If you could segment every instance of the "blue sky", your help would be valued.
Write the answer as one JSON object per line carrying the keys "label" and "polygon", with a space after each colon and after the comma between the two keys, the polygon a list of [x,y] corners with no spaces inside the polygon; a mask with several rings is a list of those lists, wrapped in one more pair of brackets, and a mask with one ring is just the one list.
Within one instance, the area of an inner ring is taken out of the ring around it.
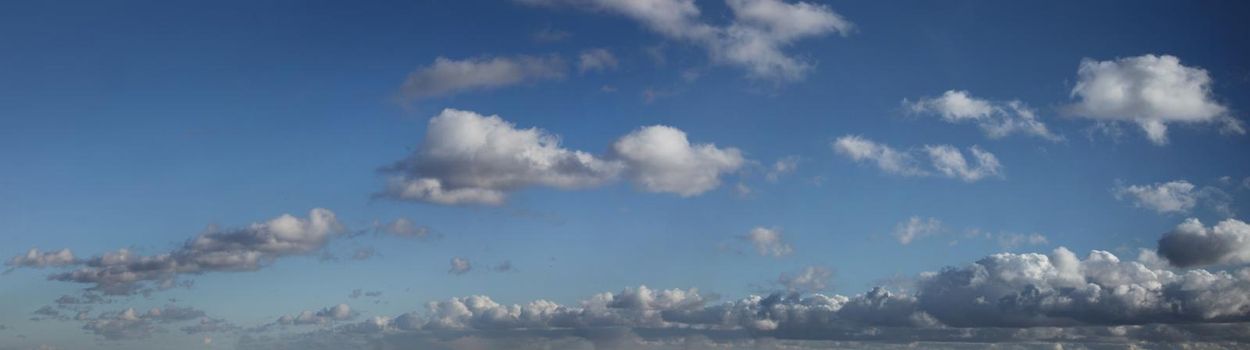
{"label": "blue sky", "polygon": [[[259,335],[328,334],[356,324],[424,309],[426,302],[483,294],[504,305],[541,299],[572,306],[603,291],[698,288],[711,305],[779,291],[855,297],[881,284],[922,301],[931,271],[963,267],[995,253],[1038,253],[1058,261],[1060,246],[1081,257],[1100,249],[1153,271],[1225,273],[1233,285],[1247,288],[1250,230],[1243,228],[1250,189],[1250,140],[1244,132],[1250,85],[1247,6],[1237,2],[872,2],[748,0],[526,0],[522,1],[398,2],[13,2],[0,5],[0,161],[0,233],[9,270],[0,280],[0,348],[166,348],[170,346],[265,347],[247,341]],[[210,249],[192,244],[197,239],[285,239],[274,219],[286,213],[310,223],[317,207],[333,212],[332,227],[300,226],[293,248],[230,246],[213,253],[259,255],[255,264],[185,267]],[[89,260],[123,248],[140,257],[168,253],[183,266],[126,284],[52,275],[103,268]],[[127,319],[123,310],[200,309],[206,316],[185,320]],[[353,312],[302,326],[276,319],[342,303]],[[1227,251],[1178,253],[1159,238],[1201,236]],[[222,320],[233,327],[204,333],[178,330],[196,319]],[[72,306],[53,302],[59,296],[102,295],[112,302]],[[469,197],[397,191],[427,184]],[[1230,223],[1203,236],[1183,223],[1193,217],[1205,228]],[[960,324],[935,310],[919,310],[945,326]],[[452,258],[467,259],[473,268],[455,273]],[[1246,322],[1242,313],[1201,320]],[[422,230],[387,229],[398,218]],[[44,254],[65,248],[73,252],[67,260]],[[766,336],[787,340],[785,324]],[[382,295],[351,298],[356,288]],[[33,313],[47,304],[61,316]],[[385,322],[390,337],[401,327]]]}

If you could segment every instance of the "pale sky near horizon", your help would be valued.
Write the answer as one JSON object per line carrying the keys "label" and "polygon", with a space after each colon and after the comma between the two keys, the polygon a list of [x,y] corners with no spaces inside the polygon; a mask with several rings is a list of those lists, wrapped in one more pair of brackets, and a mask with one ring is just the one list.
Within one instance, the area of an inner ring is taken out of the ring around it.
{"label": "pale sky near horizon", "polygon": [[1250,5],[1234,1],[924,1],[727,0],[301,1],[15,1],[0,3],[0,192],[0,349],[333,348],[657,348],[891,347],[918,341],[927,348],[1076,346],[1170,348],[1181,342],[1238,349],[1250,338],[1250,140],[1245,127],[1250,100]]}

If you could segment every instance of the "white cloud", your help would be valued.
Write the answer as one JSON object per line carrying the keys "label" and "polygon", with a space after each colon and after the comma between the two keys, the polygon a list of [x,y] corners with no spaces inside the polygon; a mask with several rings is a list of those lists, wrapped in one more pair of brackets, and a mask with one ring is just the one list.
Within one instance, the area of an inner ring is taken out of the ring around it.
{"label": "white cloud", "polygon": [[766,180],[770,182],[776,182],[783,176],[792,173],[797,170],[799,162],[799,156],[786,156],[776,161],[767,171],[765,175]]}
{"label": "white cloud", "polygon": [[790,255],[793,251],[792,245],[784,241],[783,235],[781,229],[773,228],[755,227],[744,238],[751,243],[759,255],[766,256],[780,257]]}
{"label": "white cloud", "polygon": [[857,162],[874,162],[879,169],[888,173],[909,176],[922,176],[928,173],[920,169],[912,155],[905,152],[900,152],[887,145],[881,144],[856,135],[849,135],[838,138],[832,145],[833,149],[838,153],[848,157]]}
{"label": "white cloud", "polygon": [[1198,219],[1190,218],[1162,237],[1158,243],[1158,253],[1172,264],[1179,267],[1188,267],[1227,264],[1250,264],[1250,225],[1236,219],[1227,219],[1210,228],[1205,227]]}
{"label": "white cloud", "polygon": [[1138,124],[1155,145],[1167,144],[1167,129],[1169,123],[1223,123],[1223,131],[1244,134],[1244,129],[1239,121],[1228,115],[1228,108],[1217,102],[1210,87],[1212,81],[1205,69],[1182,65],[1177,57],[1168,55],[1147,55],[1104,61],[1085,59],[1080,64],[1077,82],[1070,95],[1080,100],[1069,107],[1071,112],[1077,115],[1098,120],[1132,122]]}
{"label": "white cloud", "polygon": [[935,174],[950,178],[956,178],[968,182],[975,182],[988,177],[1000,176],[1002,167],[995,155],[976,146],[968,148],[974,162],[970,162],[955,146],[945,145],[927,145],[923,150],[928,157],[930,169],[923,169],[913,150],[899,151],[887,145],[878,143],[859,136],[849,135],[838,138],[831,146],[836,152],[857,162],[872,162],[881,170],[887,173],[906,176],[927,176]]}
{"label": "white cloud", "polygon": [[333,322],[350,320],[356,316],[349,305],[345,304],[339,304],[316,311],[306,310],[294,315],[283,315],[275,322],[280,325],[326,325]]}
{"label": "white cloud", "polygon": [[1023,234],[1015,233],[1001,233],[997,235],[997,239],[1000,246],[1005,249],[1012,249],[1027,245],[1041,245],[1049,243],[1048,238],[1038,233]]}
{"label": "white cloud", "polygon": [[925,150],[929,155],[932,166],[940,173],[948,177],[960,179],[967,182],[974,182],[985,178],[1000,175],[1001,166],[997,159],[994,155],[975,146],[970,147],[969,150],[975,160],[975,165],[969,162],[957,148],[947,145],[940,145],[936,146],[926,146]]}
{"label": "white cloud", "polygon": [[600,71],[613,70],[618,68],[619,64],[618,60],[610,50],[601,48],[596,48],[582,51],[579,56],[578,63],[578,70],[584,73],[590,71]]}
{"label": "white cloud", "polygon": [[939,233],[942,229],[942,225],[941,221],[935,218],[922,218],[918,216],[912,216],[907,220],[896,225],[893,232],[894,237],[898,240],[900,244],[906,245],[919,238]]}
{"label": "white cloud", "polygon": [[485,116],[469,111],[446,109],[430,120],[425,139],[417,152],[383,170],[390,175],[387,187],[381,195],[397,199],[422,201],[440,204],[472,204],[499,205],[505,201],[509,193],[529,186],[542,186],[563,189],[577,189],[599,186],[625,174],[641,188],[648,191],[673,193],[686,197],[697,195],[720,186],[720,176],[737,170],[746,161],[737,148],[719,148],[712,144],[691,144],[682,130],[662,125],[644,127],[620,138],[612,145],[612,152],[607,158],[561,147],[557,136],[535,128],[521,129],[497,116]]}
{"label": "white cloud", "polygon": [[375,226],[378,230],[389,235],[405,238],[425,239],[438,237],[438,235],[434,234],[430,228],[425,226],[419,226],[412,221],[406,218],[398,218],[388,223],[384,224],[377,223]]}
{"label": "white cloud", "polygon": [[443,57],[437,57],[432,65],[420,68],[410,74],[401,87],[401,94],[405,99],[414,100],[455,94],[461,92],[487,90],[536,81],[560,79],[566,77],[567,65],[559,56],[516,56],[514,57],[481,57],[456,60]]}
{"label": "white cloud", "polygon": [[1035,111],[1020,101],[994,102],[973,97],[967,91],[957,90],[948,90],[942,96],[935,98],[922,98],[914,102],[904,99],[903,104],[911,113],[931,113],[939,115],[944,121],[952,123],[973,122],[989,137],[997,139],[1016,133],[1028,134],[1052,141],[1059,141],[1063,138],[1053,133],[1039,120]]}
{"label": "white cloud", "polygon": [[620,138],[612,147],[615,156],[623,161],[627,166],[629,176],[635,184],[647,191],[673,193],[685,197],[697,195],[719,186],[721,175],[735,171],[743,165],[744,159],[737,148],[719,148],[712,144],[691,144],[683,131],[672,127],[657,125],[642,128]]}
{"label": "white cloud", "polygon": [[830,269],[818,266],[808,266],[794,274],[783,273],[778,279],[778,283],[785,287],[788,291],[795,292],[815,292],[822,291],[828,288],[833,276],[833,272]]}
{"label": "white cloud", "polygon": [[1198,195],[1193,184],[1183,180],[1178,180],[1165,183],[1159,183],[1148,185],[1132,185],[1127,187],[1119,186],[1114,190],[1115,197],[1119,199],[1130,198],[1137,207],[1150,209],[1162,214],[1167,213],[1182,213],[1189,212],[1198,203]]}
{"label": "white cloud", "polygon": [[569,6],[621,15],[639,22],[645,27],[670,39],[691,42],[704,48],[713,62],[738,66],[746,69],[749,77],[779,81],[793,81],[802,79],[814,64],[784,53],[784,49],[799,40],[835,33],[846,35],[852,31],[853,24],[826,6],[804,2],[790,3],[777,0],[726,0],[733,17],[728,24],[720,26],[703,22],[700,8],[691,0],[519,0],[523,3],[550,6]]}
{"label": "white cloud", "polygon": [[453,257],[450,261],[450,268],[447,273],[458,275],[462,275],[472,270],[472,264],[468,259],[460,257]]}

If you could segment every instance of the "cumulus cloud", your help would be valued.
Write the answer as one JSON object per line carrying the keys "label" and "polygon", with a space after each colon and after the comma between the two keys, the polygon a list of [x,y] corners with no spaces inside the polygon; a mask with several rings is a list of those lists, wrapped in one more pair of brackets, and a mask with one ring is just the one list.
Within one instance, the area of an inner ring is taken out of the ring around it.
{"label": "cumulus cloud", "polygon": [[[900,151],[888,145],[883,144],[855,135],[841,136],[830,145],[835,152],[856,162],[873,164],[882,171],[891,174],[906,176],[924,176],[939,175],[944,177],[960,179],[966,182],[974,182],[990,177],[1000,176],[1002,167],[995,155],[976,146],[969,147],[968,151],[971,156],[971,161],[956,147],[949,145],[927,145],[921,150]],[[928,157],[927,169],[918,159],[919,154]]]}
{"label": "cumulus cloud", "polygon": [[460,257],[453,257],[450,261],[450,268],[447,273],[458,275],[462,275],[472,270],[471,262],[467,259]]}
{"label": "cumulus cloud", "polygon": [[1126,186],[1118,184],[1112,191],[1117,200],[1132,200],[1134,206],[1152,210],[1160,214],[1188,213],[1201,203],[1215,212],[1227,216],[1232,216],[1231,196],[1222,190],[1210,186],[1199,188],[1186,180],[1176,180],[1163,183],[1158,183],[1143,185],[1134,185]]}
{"label": "cumulus cloud", "polygon": [[627,164],[628,174],[635,184],[647,191],[674,193],[684,197],[694,196],[710,190],[719,186],[721,174],[735,171],[743,165],[744,159],[739,150],[735,148],[719,148],[713,144],[691,144],[682,130],[666,126],[648,126],[635,131],[620,138],[612,147],[614,154]]}
{"label": "cumulus cloud", "polygon": [[[79,321],[83,321],[83,329],[109,340],[124,340],[149,338],[153,333],[164,331],[161,325],[177,323],[199,319],[207,319],[203,311],[188,307],[171,306],[153,308],[144,313],[139,312],[132,308],[119,311],[101,313],[98,317],[90,318],[80,317]],[[208,322],[219,322],[225,330],[224,321],[217,320]]]}
{"label": "cumulus cloud", "polygon": [[693,0],[665,0],[643,1],[613,0],[518,0],[523,3],[550,6],[568,6],[625,16],[640,23],[646,28],[670,39],[693,43],[704,48],[713,62],[746,68],[748,77],[778,81],[800,81],[814,65],[785,52],[785,48],[802,39],[818,37],[834,33],[848,35],[853,29],[853,24],[826,6],[804,2],[790,3],[778,0],[727,0],[726,4],[733,15],[730,22],[724,25],[715,25],[703,21],[701,10]]}
{"label": "cumulus cloud", "polygon": [[590,71],[601,71],[618,69],[619,63],[616,57],[610,50],[602,48],[583,50],[578,57],[578,71],[584,73]]}
{"label": "cumulus cloud", "polygon": [[1205,227],[1198,219],[1190,218],[1179,225],[1172,231],[1164,235],[1158,242],[1158,254],[1177,267],[1190,267],[1223,264],[1245,264],[1250,263],[1250,226],[1244,222],[1236,219],[1227,219],[1210,228]]}
{"label": "cumulus cloud", "polygon": [[559,56],[480,57],[458,60],[441,57],[436,58],[433,64],[418,69],[410,74],[401,87],[401,96],[408,101],[449,95],[468,91],[497,89],[502,87],[545,80],[563,79],[566,75],[567,65]]}
{"label": "cumulus cloud", "polygon": [[944,121],[951,123],[974,123],[990,138],[1002,138],[1015,133],[1022,133],[1053,141],[1059,141],[1063,138],[1053,133],[1036,115],[1036,111],[1019,101],[995,102],[973,97],[967,91],[957,90],[949,90],[935,98],[921,98],[916,101],[903,100],[903,105],[910,113],[927,114],[936,114]]}
{"label": "cumulus cloud", "polygon": [[1182,65],[1178,57],[1167,55],[1147,55],[1104,61],[1085,59],[1080,63],[1077,83],[1071,92],[1071,96],[1080,100],[1069,107],[1073,114],[1101,121],[1124,121],[1138,124],[1153,144],[1163,145],[1168,142],[1167,133],[1168,123],[1223,123],[1223,131],[1239,134],[1245,133],[1242,123],[1228,114],[1228,108],[1218,103],[1210,88],[1212,80],[1205,69]]}
{"label": "cumulus cloud", "polygon": [[178,285],[173,281],[177,276],[200,274],[211,272],[252,271],[265,266],[282,257],[307,254],[322,248],[331,237],[341,234],[346,231],[331,210],[319,208],[310,211],[307,218],[299,218],[285,214],[268,221],[233,230],[222,231],[211,229],[186,242],[173,251],[155,255],[141,256],[125,248],[87,259],[74,260],[75,269],[50,275],[49,280],[94,284],[91,289],[108,294],[129,294],[141,291],[147,283],[156,282],[155,288],[167,289]]}
{"label": "cumulus cloud", "polygon": [[942,229],[942,225],[941,221],[935,218],[922,218],[918,216],[911,216],[908,220],[898,223],[894,229],[893,234],[900,244],[906,245],[919,238],[939,233]]}
{"label": "cumulus cloud", "polygon": [[641,190],[672,193],[685,197],[697,195],[719,186],[721,175],[735,171],[746,161],[736,148],[719,148],[712,144],[691,144],[682,130],[660,125],[641,128],[616,140],[608,157],[561,147],[557,136],[535,128],[521,129],[497,116],[485,116],[469,111],[446,109],[430,120],[426,136],[419,150],[407,158],[383,169],[390,176],[388,188],[380,195],[392,198],[444,204],[469,204],[498,205],[503,203],[509,193],[529,186],[542,186],[563,189],[575,189],[599,186],[626,174]]}
{"label": "cumulus cloud", "polygon": [[793,251],[792,245],[784,241],[783,235],[781,229],[773,228],[755,227],[748,233],[743,238],[751,244],[759,255],[764,256],[780,257],[790,255]]}

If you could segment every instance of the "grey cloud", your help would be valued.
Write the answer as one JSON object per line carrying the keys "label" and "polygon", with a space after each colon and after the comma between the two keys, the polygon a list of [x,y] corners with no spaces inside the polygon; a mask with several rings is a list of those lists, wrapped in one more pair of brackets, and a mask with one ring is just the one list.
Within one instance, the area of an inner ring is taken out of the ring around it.
{"label": "grey cloud", "polygon": [[179,286],[174,280],[177,276],[212,272],[253,271],[269,264],[281,257],[306,254],[322,248],[330,238],[345,231],[333,212],[318,208],[310,211],[308,218],[299,218],[289,215],[283,215],[262,223],[256,223],[244,228],[226,231],[211,230],[197,236],[170,252],[148,256],[142,256],[125,249],[74,262],[80,266],[70,271],[52,274],[48,278],[52,280],[94,284],[93,290],[109,294],[127,294],[150,291],[149,284],[155,289],[166,289]]}
{"label": "grey cloud", "polygon": [[460,257],[453,257],[450,261],[450,268],[447,273],[458,275],[462,275],[469,272],[472,268],[472,264],[468,259]]}
{"label": "grey cloud", "polygon": [[420,68],[409,75],[401,88],[402,97],[409,100],[421,99],[448,95],[468,91],[496,89],[507,86],[544,80],[562,79],[566,76],[567,64],[558,55],[545,56],[479,57],[460,60],[439,57],[429,66]]}
{"label": "grey cloud", "polygon": [[1250,225],[1237,219],[1227,219],[1210,228],[1205,227],[1198,219],[1190,218],[1179,225],[1172,231],[1164,235],[1158,242],[1158,254],[1177,267],[1190,267],[1223,264],[1245,264],[1250,263]]}
{"label": "grey cloud", "polygon": [[38,249],[32,248],[25,254],[12,257],[5,264],[11,268],[27,267],[32,268],[57,267],[73,265],[79,263],[70,249],[63,249],[56,251],[43,252]]}

